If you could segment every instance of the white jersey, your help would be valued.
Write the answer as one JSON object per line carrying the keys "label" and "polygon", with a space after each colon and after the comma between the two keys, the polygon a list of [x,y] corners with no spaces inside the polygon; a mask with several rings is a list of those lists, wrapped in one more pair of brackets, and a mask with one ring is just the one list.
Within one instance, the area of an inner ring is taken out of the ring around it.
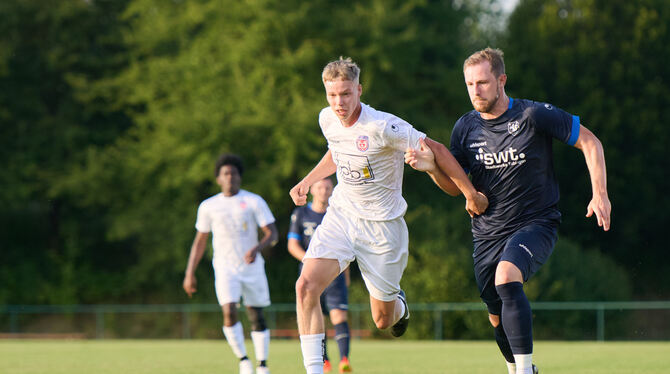
{"label": "white jersey", "polygon": [[213,232],[213,264],[240,271],[250,267],[264,269],[264,261],[261,255],[257,254],[256,261],[248,266],[244,261],[244,256],[246,252],[258,244],[258,227],[263,227],[275,222],[275,220],[266,202],[258,195],[241,189],[236,195],[227,197],[220,193],[203,201],[198,208],[197,219],[195,226],[197,231],[205,233]]}
{"label": "white jersey", "polygon": [[424,138],[425,134],[416,130],[407,122],[391,114],[379,111],[361,102],[362,109],[358,121],[350,127],[345,127],[329,106],[320,112],[319,122],[337,168],[337,184],[329,201],[330,204],[362,219],[377,221],[390,220],[403,216],[408,205],[402,196],[402,183],[404,168],[404,153],[407,147],[419,148],[419,138]]}

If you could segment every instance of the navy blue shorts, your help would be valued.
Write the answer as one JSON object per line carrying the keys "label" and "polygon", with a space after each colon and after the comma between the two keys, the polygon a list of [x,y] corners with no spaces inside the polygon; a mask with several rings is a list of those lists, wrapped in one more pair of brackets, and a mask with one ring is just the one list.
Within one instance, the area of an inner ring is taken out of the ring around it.
{"label": "navy blue shorts", "polygon": [[[320,297],[320,301],[323,314],[328,315],[330,310],[337,309],[348,311],[348,289],[346,285],[346,280],[344,272],[341,272],[323,292]],[[299,266],[299,271],[302,271],[302,262]]]}
{"label": "navy blue shorts", "polygon": [[481,298],[486,304],[490,314],[501,315],[502,303],[495,287],[495,274],[497,266],[500,261],[507,261],[512,263],[520,269],[525,283],[547,261],[551,254],[557,239],[558,223],[548,222],[533,222],[517,230],[511,234],[499,238],[489,239],[474,238],[473,242],[474,246],[474,271]]}
{"label": "navy blue shorts", "polygon": [[337,309],[348,311],[348,291],[344,271],[338,275],[338,276],[323,292],[320,298],[323,314],[328,314],[330,310]]}

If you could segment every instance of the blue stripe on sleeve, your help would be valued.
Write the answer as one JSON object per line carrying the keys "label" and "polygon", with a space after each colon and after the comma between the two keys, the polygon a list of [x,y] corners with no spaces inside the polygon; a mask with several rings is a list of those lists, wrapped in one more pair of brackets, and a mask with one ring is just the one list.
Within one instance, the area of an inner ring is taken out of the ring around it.
{"label": "blue stripe on sleeve", "polygon": [[568,145],[574,146],[576,142],[578,139],[580,131],[580,120],[579,116],[577,116],[573,115],[572,127],[571,131],[571,135],[567,142]]}
{"label": "blue stripe on sleeve", "polygon": [[510,97],[509,100],[508,110],[509,108],[510,110],[513,106],[513,103],[514,99]]}
{"label": "blue stripe on sleeve", "polygon": [[296,233],[290,232],[289,231],[287,238],[288,239],[293,239],[300,240],[302,239],[301,235]]}

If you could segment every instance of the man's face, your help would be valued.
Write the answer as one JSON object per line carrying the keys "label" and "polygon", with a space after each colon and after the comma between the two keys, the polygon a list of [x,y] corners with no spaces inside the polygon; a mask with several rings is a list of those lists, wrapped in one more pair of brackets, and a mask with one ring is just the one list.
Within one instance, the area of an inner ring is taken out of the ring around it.
{"label": "man's face", "polygon": [[475,65],[467,66],[464,71],[465,81],[471,102],[475,110],[481,113],[487,113],[491,112],[498,100],[502,94],[502,90],[505,78],[504,73],[497,79],[491,70],[490,62],[485,61]]}
{"label": "man's face", "polygon": [[332,194],[333,190],[333,182],[329,179],[325,179],[317,182],[313,184],[310,188],[310,193],[312,194],[314,202],[326,203]]}
{"label": "man's face", "polygon": [[220,168],[219,173],[216,179],[217,183],[221,186],[221,189],[224,194],[228,196],[237,194],[239,192],[241,184],[241,176],[238,170],[235,166],[231,165],[225,165]]}
{"label": "man's face", "polygon": [[362,86],[351,81],[347,80],[338,80],[336,81],[325,81],[324,84],[326,90],[327,100],[332,110],[343,123],[348,125],[352,125],[355,119],[352,117],[360,103],[360,98],[362,91]]}

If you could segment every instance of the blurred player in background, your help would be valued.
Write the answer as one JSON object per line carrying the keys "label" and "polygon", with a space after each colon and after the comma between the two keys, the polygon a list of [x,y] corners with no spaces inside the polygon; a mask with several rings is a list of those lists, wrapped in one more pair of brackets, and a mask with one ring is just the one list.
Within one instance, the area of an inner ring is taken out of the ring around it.
{"label": "blurred player in background", "polygon": [[[326,65],[321,76],[329,105],[320,112],[319,123],[329,148],[321,160],[306,177],[290,190],[290,195],[297,206],[305,205],[310,186],[336,172],[338,181],[321,224],[317,228],[303,259],[304,266],[296,284],[297,314],[304,364],[308,374],[323,373],[323,346],[325,338],[320,297],[324,289],[356,259],[370,296],[371,313],[376,326],[381,329],[391,328],[391,335],[398,337],[406,332],[410,315],[404,293],[400,288],[400,281],[408,260],[408,230],[403,218],[407,205],[402,195],[403,153],[408,147],[417,148],[425,135],[394,115],[376,110],[360,102],[362,87],[359,83],[360,68],[350,59],[341,58]],[[436,152],[450,168],[444,169],[466,196],[466,209],[472,214],[482,213],[488,205],[486,197],[476,191],[460,166],[442,144],[426,139],[428,146],[442,149],[446,152]]]}
{"label": "blurred player in background", "polygon": [[[333,182],[331,178],[326,178],[313,184],[310,188],[310,192],[313,201],[305,206],[295,208],[292,214],[288,237],[288,249],[292,256],[301,262],[300,269],[302,271],[302,262],[315,229],[321,222],[328,206],[328,201],[333,191]],[[324,291],[321,295],[320,300],[323,314],[329,316],[335,331],[335,337],[340,353],[339,373],[351,372],[351,367],[348,359],[350,346],[350,331],[347,319],[348,301],[348,288],[350,281],[349,269],[347,266]],[[332,367],[327,354],[326,341],[324,339],[324,372],[330,372]]]}
{"label": "blurred player in background", "polygon": [[[481,297],[487,306],[491,323],[495,330],[495,338],[506,361],[509,374],[529,374],[538,372],[532,361],[533,346],[531,309],[522,285],[547,261],[553,250],[561,215],[557,208],[559,192],[553,169],[552,142],[554,138],[579,149],[583,152],[591,178],[592,198],[587,207],[587,217],[596,215],[598,225],[609,231],[611,206],[606,188],[606,168],[603,147],[595,135],[580,123],[579,118],[549,104],[508,97],[505,92],[506,77],[502,50],[486,48],[471,55],[464,63],[465,82],[474,110],[461,117],[455,124],[451,139],[451,152],[463,168],[470,173],[474,186],[489,198],[490,206],[485,213],[472,219],[474,270]],[[431,174],[442,166],[433,160],[433,150],[423,146],[417,150],[409,149],[405,159],[412,167],[429,172],[437,184],[451,195],[460,194],[458,189],[449,179]]]}
{"label": "blurred player in background", "polygon": [[[221,186],[221,192],[203,201],[198,208],[196,227],[197,232],[190,253],[183,283],[183,288],[190,298],[197,289],[195,271],[205,251],[210,232],[213,233],[213,257],[212,262],[215,274],[215,288],[218,301],[222,308],[224,325],[223,332],[234,354],[240,359],[239,368],[241,374],[254,374],[254,368],[246,353],[244,332],[237,313],[239,301],[243,300],[251,326],[251,336],[255,351],[255,357],[258,364],[256,374],[269,374],[267,363],[269,348],[270,334],[263,315],[262,308],[270,305],[269,289],[261,251],[274,245],[277,240],[277,232],[274,218],[265,201],[259,195],[240,189],[243,170],[243,165],[240,157],[230,154],[222,154],[216,162],[215,171],[216,182]],[[262,237],[259,242],[258,227],[262,232]]]}

